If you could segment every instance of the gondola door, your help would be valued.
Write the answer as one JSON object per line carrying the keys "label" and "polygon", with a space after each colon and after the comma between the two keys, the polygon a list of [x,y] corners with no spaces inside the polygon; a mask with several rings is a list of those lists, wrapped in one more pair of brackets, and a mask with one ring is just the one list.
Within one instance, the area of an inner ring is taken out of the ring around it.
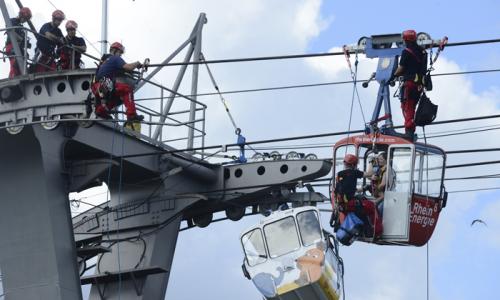
{"label": "gondola door", "polygon": [[386,180],[386,187],[384,195],[383,210],[383,230],[382,239],[387,242],[407,242],[409,239],[409,224],[410,208],[412,192],[412,182],[414,158],[414,145],[390,145],[388,154]]}

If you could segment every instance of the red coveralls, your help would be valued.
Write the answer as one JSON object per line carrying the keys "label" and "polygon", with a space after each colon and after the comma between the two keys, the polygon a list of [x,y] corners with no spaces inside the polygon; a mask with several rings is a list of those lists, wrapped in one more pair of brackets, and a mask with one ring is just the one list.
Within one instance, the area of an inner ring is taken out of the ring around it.
{"label": "red coveralls", "polygon": [[9,57],[10,67],[9,78],[12,78],[21,74],[21,73],[17,64],[16,58],[14,56],[13,45],[10,43],[9,42],[6,46],[6,53]]}
{"label": "red coveralls", "polygon": [[423,74],[421,74],[422,70],[422,63],[426,61],[426,56],[416,56],[420,52],[424,50],[420,49],[416,49],[409,46],[403,51],[400,64],[405,67],[405,74],[404,91],[401,106],[402,112],[405,120],[404,125],[406,132],[415,132],[415,126],[414,119],[415,115],[416,105],[421,95],[423,88],[421,84]]}
{"label": "red coveralls", "polygon": [[53,71],[57,70],[56,62],[55,61],[55,57],[41,53],[36,65],[35,69],[35,73],[40,73]]}
{"label": "red coveralls", "polygon": [[[374,237],[377,238],[381,236],[383,229],[382,222],[382,218],[379,214],[374,202],[364,199],[366,200],[361,200],[362,213],[365,214],[368,219],[373,226],[374,232]],[[337,195],[333,194],[334,199],[336,199],[337,203],[342,209],[340,216],[340,222],[343,223],[344,219],[347,214],[351,212],[358,213],[357,200],[350,200],[346,203],[341,195]]]}
{"label": "red coveralls", "polygon": [[[62,70],[67,70],[71,69],[71,53],[67,53],[69,52],[67,51],[62,50],[60,54],[60,60],[59,62]],[[79,63],[77,66],[76,62],[74,67],[75,69],[79,69]]]}
{"label": "red coveralls", "polygon": [[[108,118],[109,116],[109,111],[113,109],[119,105],[123,102],[126,109],[127,118],[130,118],[136,116],[136,110],[135,103],[133,99],[133,90],[131,86],[125,83],[117,82],[114,85],[114,90],[111,95],[110,99],[106,99],[106,103],[102,103],[96,107],[96,113],[99,117]],[[95,96],[99,98],[100,101],[105,100],[100,98],[98,90],[100,86],[100,82],[95,82],[92,86],[92,90]]]}
{"label": "red coveralls", "polygon": [[416,106],[422,92],[422,86],[418,84],[411,80],[407,80],[404,84],[404,91],[403,100],[401,103],[401,107],[405,122],[404,123],[405,130],[408,132],[414,132],[416,127],[414,121]]}

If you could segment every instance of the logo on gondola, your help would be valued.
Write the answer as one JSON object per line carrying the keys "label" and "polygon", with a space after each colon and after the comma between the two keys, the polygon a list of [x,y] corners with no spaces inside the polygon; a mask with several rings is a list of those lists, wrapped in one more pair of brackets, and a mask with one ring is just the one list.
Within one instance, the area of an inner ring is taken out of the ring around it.
{"label": "logo on gondola", "polygon": [[434,207],[429,207],[425,206],[418,202],[415,202],[412,207],[410,218],[410,223],[419,225],[424,228],[429,226],[430,227],[434,227],[436,222],[436,217],[432,215],[437,211],[437,204],[434,205]]}

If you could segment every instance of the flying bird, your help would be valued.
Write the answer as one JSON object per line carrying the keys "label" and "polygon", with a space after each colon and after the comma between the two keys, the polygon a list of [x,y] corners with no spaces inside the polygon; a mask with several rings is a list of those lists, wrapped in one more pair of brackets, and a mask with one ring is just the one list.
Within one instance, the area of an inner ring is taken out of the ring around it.
{"label": "flying bird", "polygon": [[478,219],[474,219],[476,220],[473,220],[470,226],[472,226],[476,223],[481,223],[485,225],[486,226],[487,226],[486,222],[482,221],[484,220]]}

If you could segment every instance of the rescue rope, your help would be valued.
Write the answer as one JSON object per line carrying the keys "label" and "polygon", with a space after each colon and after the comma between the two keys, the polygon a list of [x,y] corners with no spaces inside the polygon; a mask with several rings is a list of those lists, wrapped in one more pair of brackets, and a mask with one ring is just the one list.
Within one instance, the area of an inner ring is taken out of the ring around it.
{"label": "rescue rope", "polygon": [[[121,274],[121,268],[120,245],[120,241],[117,244],[117,249],[118,271],[118,299],[121,299],[122,277]],[[121,206],[122,182],[123,182],[123,157],[120,157],[119,170],[118,194],[118,206]],[[123,126],[121,129],[122,134],[121,135],[122,139],[121,152],[121,156],[125,155],[124,154],[125,134],[125,129]],[[116,235],[119,240],[120,238],[120,216],[117,215],[116,221],[117,225]]]}
{"label": "rescue rope", "polygon": [[[235,121],[230,111],[226,100],[220,91],[218,84],[216,82],[212,72],[208,64],[205,63],[206,68],[212,83],[216,91],[219,96],[220,100],[223,105],[228,116],[235,130],[235,133],[238,137],[237,142],[240,148],[240,154],[239,161],[245,164],[246,160],[244,152],[244,148],[246,141],[245,137],[241,135],[241,128],[237,126]],[[200,53],[200,61],[206,62],[204,55]],[[255,154],[259,153],[248,144],[247,147],[254,151]]]}
{"label": "rescue rope", "polygon": [[[346,60],[347,61],[353,83],[353,89],[351,101],[350,112],[348,124],[348,130],[347,139],[349,139],[350,135],[352,120],[353,108],[354,104],[355,96],[357,96],[361,111],[364,124],[366,124],[366,122],[359,95],[357,88],[357,83],[358,61],[358,53],[356,50],[355,55],[355,71],[353,72],[350,60],[350,56],[346,46],[344,46],[343,49]],[[345,147],[345,151],[344,155],[347,155],[348,147]]]}
{"label": "rescue rope", "polygon": [[[427,148],[427,141],[425,129],[425,126],[422,126],[425,148],[424,155],[426,163],[426,203],[429,209],[429,160]],[[427,300],[429,300],[429,246],[430,240],[428,240],[426,244],[426,292]],[[429,233],[431,228],[429,225],[427,229]]]}
{"label": "rescue rope", "polygon": [[[220,91],[218,84],[216,82],[212,72],[208,64],[206,63],[205,64],[208,74],[215,89],[220,98],[221,103],[222,103],[227,114],[236,132],[240,128],[237,126],[235,121],[230,111],[226,100]],[[204,62],[206,62],[205,57],[201,54],[200,60]]]}

